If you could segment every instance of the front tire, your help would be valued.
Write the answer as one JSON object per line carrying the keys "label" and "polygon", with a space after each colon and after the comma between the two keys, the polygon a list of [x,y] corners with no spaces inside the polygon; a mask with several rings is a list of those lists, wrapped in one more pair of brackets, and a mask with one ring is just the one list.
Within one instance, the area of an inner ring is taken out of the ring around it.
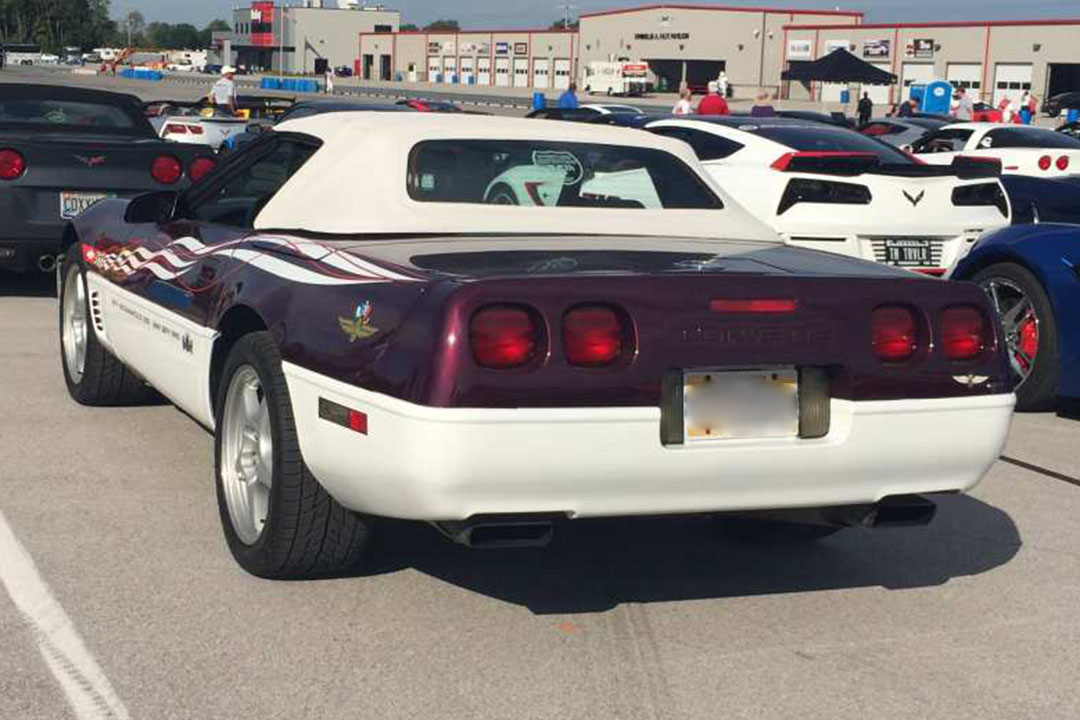
{"label": "front tire", "polygon": [[216,403],[215,468],[219,512],[227,543],[237,562],[250,573],[263,578],[304,578],[339,574],[357,563],[370,537],[368,523],[336,502],[319,484],[303,461],[288,391],[277,346],[268,332],[256,332],[238,339],[225,361]]}
{"label": "front tire", "polygon": [[1054,408],[1059,385],[1060,369],[1059,339],[1052,305],[1037,277],[1024,267],[1013,263],[1000,263],[984,268],[971,278],[989,294],[1002,325],[1017,397],[1016,409],[1020,411],[1048,411]]}
{"label": "front tire", "polygon": [[155,397],[154,391],[119,360],[100,344],[90,314],[90,300],[85,273],[82,268],[77,243],[66,252],[60,268],[59,318],[61,361],[66,386],[71,397],[80,404],[90,406],[120,406],[145,404]]}

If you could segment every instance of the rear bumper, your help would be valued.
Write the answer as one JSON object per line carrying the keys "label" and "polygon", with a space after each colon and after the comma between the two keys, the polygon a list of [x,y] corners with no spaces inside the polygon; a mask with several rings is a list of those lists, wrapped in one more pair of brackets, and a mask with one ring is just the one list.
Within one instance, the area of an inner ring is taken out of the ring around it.
{"label": "rear bumper", "polygon": [[[345,507],[373,514],[419,520],[454,520],[487,513],[564,513],[572,517],[753,510],[873,503],[888,495],[967,490],[976,484],[998,457],[1005,441],[1015,400],[1012,394],[962,398],[860,402],[833,400],[831,432],[822,439],[731,441],[711,445],[663,446],[660,441],[660,411],[657,407],[613,408],[444,409],[420,406],[357,388],[288,363],[284,366],[304,460],[321,484]],[[368,414],[366,436],[318,418],[319,397]]]}
{"label": "rear bumper", "polygon": [[[783,233],[784,240],[789,245],[845,255],[886,264],[884,238],[876,235],[809,233]],[[931,239],[932,262],[928,264],[908,264],[898,266],[909,270],[943,272],[952,267],[971,251],[982,231],[973,231],[968,233],[938,235],[929,233],[917,235],[911,235],[910,239]],[[890,235],[890,239],[904,240],[910,237],[905,232]]]}
{"label": "rear bumper", "polygon": [[55,255],[59,253],[66,221],[55,222],[13,222],[0,228],[0,269],[22,272],[37,268],[37,260],[43,255]]}

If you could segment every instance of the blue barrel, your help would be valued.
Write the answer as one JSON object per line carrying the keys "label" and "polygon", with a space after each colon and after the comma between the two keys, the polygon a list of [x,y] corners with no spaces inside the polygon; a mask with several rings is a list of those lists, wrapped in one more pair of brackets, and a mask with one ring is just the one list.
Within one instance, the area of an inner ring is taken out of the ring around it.
{"label": "blue barrel", "polygon": [[533,93],[532,104],[532,108],[537,111],[546,107],[546,98],[544,93],[538,91]]}
{"label": "blue barrel", "polygon": [[278,90],[281,86],[281,82],[279,78],[263,77],[260,85],[261,89]]}

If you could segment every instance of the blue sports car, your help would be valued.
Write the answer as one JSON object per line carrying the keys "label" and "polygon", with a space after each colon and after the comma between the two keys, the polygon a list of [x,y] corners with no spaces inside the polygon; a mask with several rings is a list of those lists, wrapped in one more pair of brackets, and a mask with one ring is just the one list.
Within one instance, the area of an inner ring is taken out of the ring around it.
{"label": "blue sports car", "polygon": [[1010,362],[1016,383],[1017,409],[1032,411],[1053,409],[1057,399],[1080,400],[1080,226],[1044,223],[1011,226],[987,234],[953,272],[952,278],[977,282],[989,293],[1000,317],[1007,342]]}

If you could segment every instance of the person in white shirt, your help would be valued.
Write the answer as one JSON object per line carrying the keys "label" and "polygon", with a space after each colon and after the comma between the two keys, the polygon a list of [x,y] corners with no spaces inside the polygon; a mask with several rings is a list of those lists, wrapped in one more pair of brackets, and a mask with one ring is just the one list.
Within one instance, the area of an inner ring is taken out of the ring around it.
{"label": "person in white shirt", "polygon": [[231,115],[235,115],[237,110],[236,103],[236,89],[234,78],[236,70],[230,66],[224,66],[221,71],[222,77],[214,85],[209,93],[208,98],[213,105],[223,110],[227,110]]}
{"label": "person in white shirt", "polygon": [[692,94],[689,88],[684,86],[680,91],[680,98],[677,102],[672,111],[673,115],[687,115],[692,114],[693,111],[691,102]]}
{"label": "person in white shirt", "polygon": [[726,98],[728,95],[728,91],[729,81],[725,71],[721,71],[717,80],[718,90],[721,97]]}
{"label": "person in white shirt", "polygon": [[326,94],[334,94],[334,73],[333,69],[328,67],[325,73],[325,90]]}

